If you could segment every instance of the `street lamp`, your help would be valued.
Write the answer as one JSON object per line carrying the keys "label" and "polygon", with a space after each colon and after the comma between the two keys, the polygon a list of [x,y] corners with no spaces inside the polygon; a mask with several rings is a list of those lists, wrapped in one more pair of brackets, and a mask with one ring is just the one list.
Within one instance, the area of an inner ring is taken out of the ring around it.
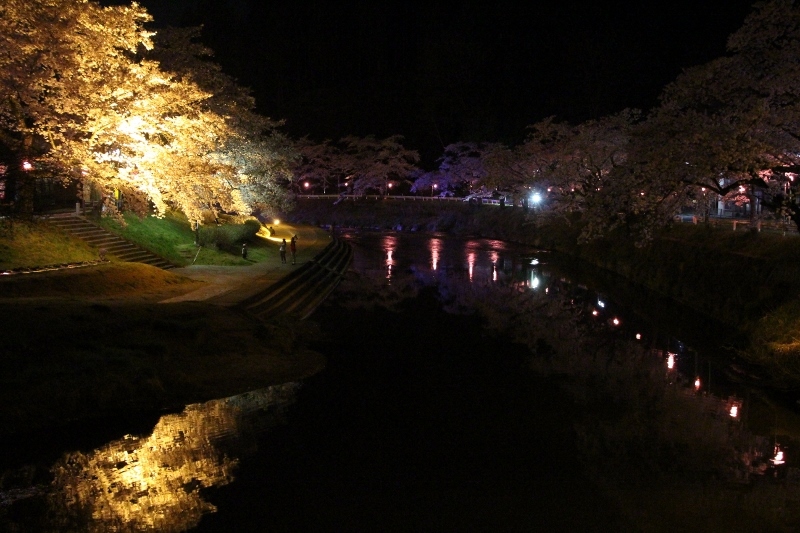
{"label": "street lamp", "polygon": [[438,189],[438,184],[433,184],[431,190],[431,197],[433,197],[434,193],[435,190]]}

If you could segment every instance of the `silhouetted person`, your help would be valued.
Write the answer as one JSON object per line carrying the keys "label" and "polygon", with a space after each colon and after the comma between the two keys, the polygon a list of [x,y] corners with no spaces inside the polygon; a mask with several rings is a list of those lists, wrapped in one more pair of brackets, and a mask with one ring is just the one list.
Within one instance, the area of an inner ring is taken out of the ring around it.
{"label": "silhouetted person", "polygon": [[286,248],[287,244],[285,238],[284,238],[279,248],[279,250],[281,261],[284,265],[286,262]]}
{"label": "silhouetted person", "polygon": [[247,259],[247,243],[243,243],[241,252],[242,256],[243,259]]}
{"label": "silhouetted person", "polygon": [[295,235],[291,238],[290,243],[290,250],[292,258],[292,264],[294,265],[296,262],[296,246],[297,236]]}

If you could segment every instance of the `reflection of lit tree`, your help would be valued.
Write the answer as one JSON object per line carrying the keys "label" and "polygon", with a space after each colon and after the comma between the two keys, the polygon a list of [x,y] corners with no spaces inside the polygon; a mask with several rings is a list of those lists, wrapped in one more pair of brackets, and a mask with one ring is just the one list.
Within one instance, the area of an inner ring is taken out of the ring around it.
{"label": "reflection of lit tree", "polygon": [[293,400],[298,384],[286,384],[226,399],[188,406],[181,414],[163,416],[149,437],[128,436],[87,454],[78,452],[70,454],[53,467],[55,478],[52,499],[59,522],[84,513],[88,521],[86,528],[92,531],[136,531],[140,530],[183,531],[197,525],[203,513],[213,512],[215,507],[201,498],[199,489],[231,483],[238,460],[228,456],[217,442],[220,437],[235,435],[240,431],[246,411],[273,410],[278,414]]}

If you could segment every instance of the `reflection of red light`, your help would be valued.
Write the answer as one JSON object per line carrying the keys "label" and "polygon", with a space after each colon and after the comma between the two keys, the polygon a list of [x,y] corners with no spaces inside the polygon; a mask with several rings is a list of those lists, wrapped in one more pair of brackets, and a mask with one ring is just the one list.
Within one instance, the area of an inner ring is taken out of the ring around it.
{"label": "reflection of red light", "polygon": [[599,314],[597,310],[593,310],[592,313],[593,316],[598,316],[598,314]]}
{"label": "reflection of red light", "polygon": [[697,377],[694,383],[694,386],[696,390],[700,390],[701,385],[701,381],[699,377]]}
{"label": "reflection of red light", "polygon": [[612,321],[612,323],[616,326],[618,326],[620,324],[620,320],[618,318],[614,318]]}

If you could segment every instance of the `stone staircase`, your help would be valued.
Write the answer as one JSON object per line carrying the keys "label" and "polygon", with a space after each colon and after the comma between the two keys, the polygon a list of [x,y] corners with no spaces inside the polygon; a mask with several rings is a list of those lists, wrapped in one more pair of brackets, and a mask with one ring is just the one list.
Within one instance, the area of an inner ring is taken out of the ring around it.
{"label": "stone staircase", "polygon": [[313,312],[337,286],[347,271],[353,258],[353,250],[347,242],[335,239],[313,259],[305,263],[299,268],[265,290],[240,302],[238,306],[264,320],[282,314],[294,316],[301,320],[310,316]]}
{"label": "stone staircase", "polygon": [[150,252],[94,224],[85,218],[71,213],[49,215],[46,220],[51,224],[66,232],[83,240],[92,246],[105,251],[105,253],[122,261],[143,263],[167,270],[177,267],[165,259]]}

